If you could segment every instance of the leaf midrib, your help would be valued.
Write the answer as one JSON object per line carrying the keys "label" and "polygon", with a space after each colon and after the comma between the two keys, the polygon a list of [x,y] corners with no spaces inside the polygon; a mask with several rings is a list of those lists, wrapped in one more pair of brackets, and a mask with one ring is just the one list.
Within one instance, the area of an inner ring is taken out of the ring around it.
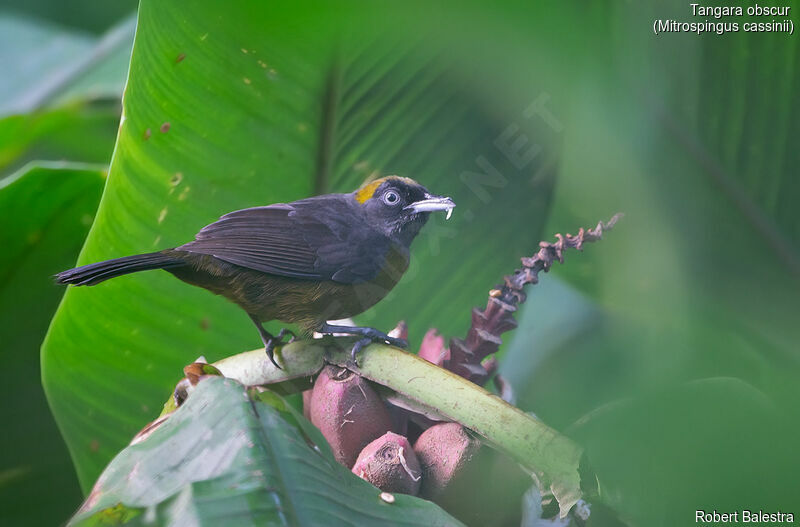
{"label": "leaf midrib", "polygon": [[313,189],[315,195],[323,194],[330,192],[330,183],[334,157],[338,116],[338,111],[341,93],[341,70],[338,59],[333,57],[326,79],[323,96],[322,115],[320,130],[320,138],[317,156],[316,170]]}

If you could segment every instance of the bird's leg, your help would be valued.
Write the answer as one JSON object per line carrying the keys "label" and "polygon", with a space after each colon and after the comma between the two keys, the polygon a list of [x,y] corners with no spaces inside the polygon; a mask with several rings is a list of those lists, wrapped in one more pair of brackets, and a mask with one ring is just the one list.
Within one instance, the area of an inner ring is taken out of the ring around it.
{"label": "bird's leg", "polygon": [[277,336],[274,336],[264,329],[258,317],[252,314],[248,314],[258,329],[260,336],[265,347],[265,350],[272,364],[276,366],[278,369],[282,369],[277,363],[274,358],[274,350],[277,344],[283,344],[283,339],[287,334],[291,336],[288,342],[293,342],[296,336],[293,332],[285,328],[281,329]]}
{"label": "bird's leg", "polygon": [[383,342],[397,347],[404,348],[408,345],[407,340],[393,337],[392,337],[374,328],[366,327],[335,325],[324,323],[318,331],[324,334],[340,333],[345,334],[363,336],[354,345],[351,351],[351,358],[357,365],[356,358],[357,353],[365,346],[373,342]]}
{"label": "bird's leg", "polygon": [[296,339],[296,334],[290,330],[286,328],[282,328],[276,337],[277,341],[284,344],[283,340],[286,335],[290,335],[290,338],[284,343],[293,343]]}

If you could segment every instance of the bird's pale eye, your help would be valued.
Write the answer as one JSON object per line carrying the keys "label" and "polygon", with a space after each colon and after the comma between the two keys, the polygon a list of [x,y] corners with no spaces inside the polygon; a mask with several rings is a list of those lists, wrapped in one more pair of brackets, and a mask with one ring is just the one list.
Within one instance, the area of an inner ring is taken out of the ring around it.
{"label": "bird's pale eye", "polygon": [[392,206],[397,205],[400,201],[400,197],[398,193],[392,190],[389,190],[383,194],[382,199],[385,204]]}

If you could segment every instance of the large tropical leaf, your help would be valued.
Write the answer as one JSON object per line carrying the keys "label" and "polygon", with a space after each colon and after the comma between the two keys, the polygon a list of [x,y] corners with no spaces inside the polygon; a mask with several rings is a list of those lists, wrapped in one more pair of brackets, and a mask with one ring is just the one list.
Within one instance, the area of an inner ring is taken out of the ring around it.
{"label": "large tropical leaf", "polygon": [[[797,260],[798,188],[796,176],[798,129],[799,98],[785,95],[798,87],[797,40],[782,34],[743,34],[708,38],[676,34],[653,37],[633,32],[593,50],[571,92],[553,95],[553,108],[564,125],[564,157],[547,232],[573,231],[591,216],[624,209],[626,220],[598,249],[566,257],[566,263],[551,270],[567,287],[550,287],[551,275],[531,291],[523,329],[515,337],[501,370],[515,382],[521,405],[559,428],[579,420],[574,429],[616,508],[639,525],[682,525],[696,508],[789,510],[797,500],[792,491],[799,466],[794,446],[800,438],[797,398],[800,285]],[[657,18],[685,18],[687,7],[654,2],[619,7],[612,15],[619,27],[644,27]]]}
{"label": "large tropical leaf", "polygon": [[0,69],[6,73],[0,79],[0,178],[22,167],[28,162],[40,159],[108,163],[118,127],[120,107],[119,102],[126,75],[132,43],[135,20],[130,18],[111,29],[105,36],[98,38],[57,28],[52,25],[0,13]]}
{"label": "large tropical leaf", "polygon": [[119,120],[119,101],[115,102],[90,103],[76,102],[55,109],[38,111],[30,114],[8,116],[0,120],[0,178],[11,175],[30,162],[43,159],[51,160],[102,164],[107,166],[111,156]]}
{"label": "large tropical leaf", "polygon": [[76,58],[85,55],[91,48],[93,39],[89,35],[73,33],[48,24],[38,23],[28,19],[5,14],[0,17],[0,64],[4,72],[0,85],[0,115],[5,115],[30,111],[38,106],[42,93],[47,90],[47,81],[56,82],[70,74],[69,70]]}
{"label": "large tropical leaf", "polygon": [[129,18],[113,28],[102,38],[57,27],[52,24],[7,14],[0,12],[0,68],[5,73],[0,79],[0,117],[31,112],[55,101],[62,101],[87,97],[119,97],[124,83],[134,30],[134,20]]}
{"label": "large tropical leaf", "polygon": [[[412,267],[396,292],[363,317],[364,322],[388,329],[399,319],[408,319],[416,340],[430,324],[453,334],[469,324],[469,308],[538,237],[552,183],[552,169],[530,182],[543,164],[542,156],[515,165],[494,144],[503,131],[535,137],[540,149],[555,137],[542,119],[524,117],[523,111],[539,92],[529,73],[497,83],[493,92],[473,74],[479,64],[492,71],[497,57],[473,55],[471,48],[453,45],[449,38],[425,39],[410,36],[419,19],[401,10],[389,22],[376,23],[375,13],[280,7],[238,1],[221,6],[209,0],[188,8],[177,1],[142,1],[121,124],[106,190],[79,264],[186,243],[203,226],[229,210],[299,198],[321,192],[353,190],[372,174],[398,173],[415,177],[436,192],[450,194],[459,205],[452,224],[434,220],[414,248]],[[261,344],[244,312],[207,292],[184,285],[163,272],[120,278],[95,287],[70,289],[51,326],[44,348],[44,380],[52,408],[73,455],[84,489],[131,434],[154,415],[181,366],[201,354],[212,360]],[[526,225],[524,237],[514,228],[501,230],[500,225]],[[458,37],[468,39],[467,27]]]}
{"label": "large tropical leaf", "polygon": [[46,19],[65,26],[98,33],[103,31],[125,16],[135,11],[138,2],[134,0],[120,0],[110,3],[104,3],[99,5],[91,0],[75,0],[68,5],[56,0],[48,0],[33,2],[25,0],[6,0],[3,5],[12,12],[40,19]]}
{"label": "large tropical leaf", "polygon": [[[432,502],[404,495],[394,495],[392,502],[382,499],[380,490],[359,478],[337,462],[321,434],[272,392],[249,392],[240,383],[220,377],[210,377],[201,381],[184,405],[145,438],[122,451],[103,472],[84,505],[71,522],[76,525],[97,525],[116,518],[118,523],[137,525],[339,525],[461,525]],[[303,428],[314,436],[306,436]]]}
{"label": "large tropical leaf", "polygon": [[[0,396],[5,403],[0,408],[0,422],[4,423],[4,431],[0,438],[0,491],[3,500],[2,522],[11,525],[38,525],[57,524],[74,509],[80,490],[63,441],[50,414],[40,382],[39,349],[51,317],[63,292],[53,284],[51,276],[61,268],[75,260],[94,216],[103,186],[105,172],[94,166],[67,164],[36,164],[0,183],[0,339],[0,356],[3,362],[4,380],[0,385]],[[41,483],[44,479],[60,490],[48,498],[48,507],[41,507]]]}

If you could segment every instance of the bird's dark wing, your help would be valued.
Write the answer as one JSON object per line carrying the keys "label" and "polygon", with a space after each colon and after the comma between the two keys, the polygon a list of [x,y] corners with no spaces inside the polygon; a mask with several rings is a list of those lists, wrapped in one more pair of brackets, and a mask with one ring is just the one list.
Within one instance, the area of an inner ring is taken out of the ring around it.
{"label": "bird's dark wing", "polygon": [[251,269],[281,276],[318,280],[332,280],[343,283],[355,283],[371,280],[380,271],[390,244],[389,240],[364,224],[364,220],[355,206],[349,203],[347,195],[329,195],[321,198],[311,198],[287,204],[281,204],[238,210],[222,216],[218,221],[203,228],[197,235],[195,240],[175,249],[195,253],[211,255],[221,260]]}

